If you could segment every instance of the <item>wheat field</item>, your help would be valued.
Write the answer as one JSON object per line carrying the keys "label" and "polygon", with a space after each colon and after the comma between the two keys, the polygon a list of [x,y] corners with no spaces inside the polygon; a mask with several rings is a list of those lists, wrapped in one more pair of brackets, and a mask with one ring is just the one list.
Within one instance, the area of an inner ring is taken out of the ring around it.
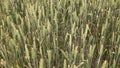
{"label": "wheat field", "polygon": [[120,0],[0,0],[0,68],[120,68]]}

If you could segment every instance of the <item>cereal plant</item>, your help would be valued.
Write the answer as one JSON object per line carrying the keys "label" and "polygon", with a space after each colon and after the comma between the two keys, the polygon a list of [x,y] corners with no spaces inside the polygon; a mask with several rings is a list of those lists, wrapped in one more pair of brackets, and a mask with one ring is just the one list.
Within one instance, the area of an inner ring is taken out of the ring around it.
{"label": "cereal plant", "polygon": [[120,66],[120,1],[118,0],[0,0],[0,68],[119,68]]}

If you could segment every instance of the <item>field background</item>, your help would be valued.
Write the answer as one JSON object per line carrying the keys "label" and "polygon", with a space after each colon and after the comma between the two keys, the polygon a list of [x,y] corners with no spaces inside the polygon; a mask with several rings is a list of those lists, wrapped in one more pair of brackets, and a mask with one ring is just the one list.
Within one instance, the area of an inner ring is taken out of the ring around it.
{"label": "field background", "polygon": [[0,0],[0,68],[120,68],[120,0]]}

